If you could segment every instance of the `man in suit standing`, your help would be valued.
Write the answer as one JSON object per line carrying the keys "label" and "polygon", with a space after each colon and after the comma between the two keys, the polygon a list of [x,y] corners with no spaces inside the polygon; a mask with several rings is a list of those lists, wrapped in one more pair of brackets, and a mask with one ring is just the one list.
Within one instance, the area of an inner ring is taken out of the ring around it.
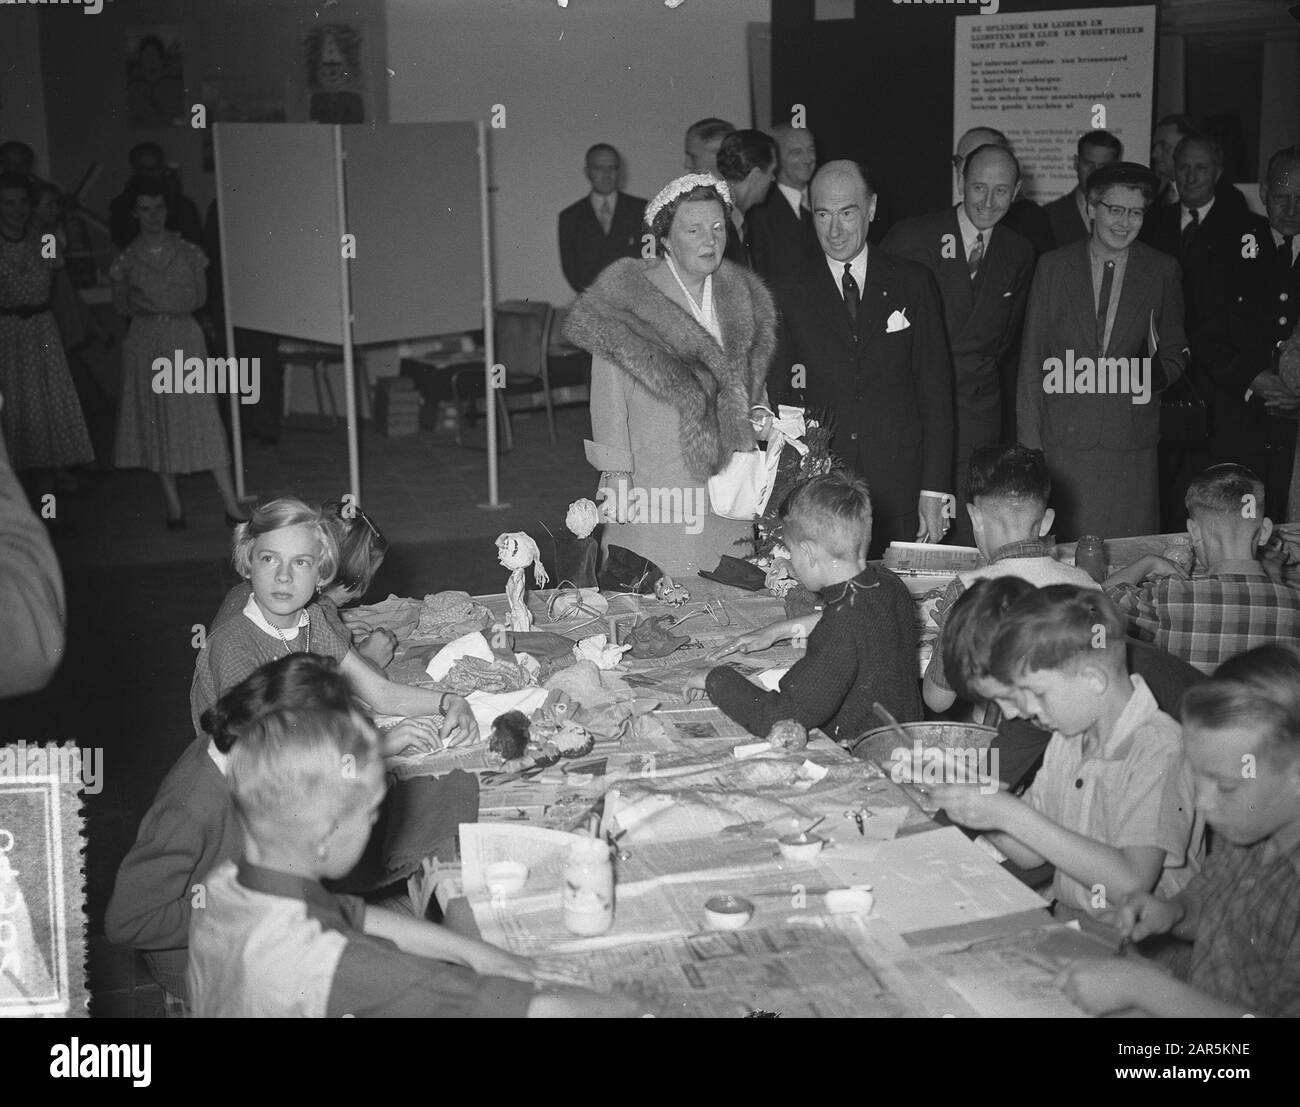
{"label": "man in suit standing", "polygon": [[730,188],[733,202],[731,218],[727,228],[726,258],[746,268],[753,268],[751,256],[751,229],[747,216],[749,211],[764,201],[772,185],[776,163],[776,147],[771,137],[759,130],[746,129],[734,131],[725,137],[719,147],[716,159],[717,171]]}
{"label": "man in suit standing", "polygon": [[[1004,227],[1014,231],[1031,242],[1037,256],[1054,248],[1051,228],[1046,215],[1040,205],[1020,194],[1014,201],[1002,221]],[[1012,144],[1005,134],[993,128],[978,127],[968,130],[959,141],[952,160],[955,181],[960,189],[960,178],[967,156],[980,146],[990,144],[1000,146],[1012,151]]]}
{"label": "man in suit standing", "polygon": [[708,117],[691,125],[686,132],[684,147],[684,166],[687,173],[710,173],[718,175],[716,158],[722,141],[736,129],[731,123],[715,117]]}
{"label": "man in suit standing", "polygon": [[1152,206],[1156,208],[1177,204],[1180,199],[1173,162],[1175,150],[1182,139],[1196,132],[1190,117],[1180,114],[1172,114],[1163,117],[1158,121],[1152,135],[1150,166],[1159,179],[1160,188]]}
{"label": "man in suit standing", "polygon": [[611,145],[600,143],[587,150],[585,173],[592,187],[589,195],[566,208],[559,214],[559,242],[562,267],[566,278],[577,294],[583,292],[606,266],[619,258],[640,256],[645,200],[619,191],[621,160],[617,151]]}
{"label": "man in suit standing", "polygon": [[1239,241],[1231,269],[1226,272],[1230,299],[1228,323],[1232,356],[1213,381],[1213,436],[1210,443],[1210,463],[1231,459],[1251,468],[1265,480],[1265,502],[1274,518],[1283,517],[1295,455],[1300,393],[1295,381],[1285,382],[1278,373],[1281,345],[1296,329],[1300,299],[1300,146],[1292,145],[1271,155],[1259,193],[1266,209],[1268,226]]}
{"label": "man in suit standing", "polygon": [[1233,300],[1231,275],[1237,273],[1246,235],[1261,243],[1270,236],[1267,220],[1217,199],[1216,190],[1223,174],[1223,149],[1213,138],[1190,134],[1179,142],[1172,158],[1179,202],[1150,210],[1141,239],[1181,263],[1186,328],[1191,357],[1187,375],[1189,388],[1180,389],[1180,399],[1201,398],[1208,406],[1215,442],[1162,440],[1160,444],[1161,531],[1180,530],[1185,522],[1184,494],[1191,479],[1210,464],[1209,451],[1216,452],[1215,462],[1237,460],[1235,455],[1244,449],[1252,456],[1241,462],[1261,474],[1263,434],[1243,435],[1246,385],[1237,388],[1230,368],[1240,351],[1232,336],[1229,318]]}
{"label": "man in suit standing", "polygon": [[773,289],[782,320],[778,353],[769,377],[769,396],[776,402],[803,402],[810,414],[823,413],[833,423],[832,453],[869,482],[873,508],[873,534],[869,557],[878,557],[892,540],[941,542],[955,513],[951,479],[954,425],[952,372],[938,292],[930,272],[914,262],[867,248],[867,234],[878,201],[864,168],[850,161],[832,161],[816,172],[810,187],[814,224],[821,251],[797,270],[779,277]]}
{"label": "man in suit standing", "polygon": [[1183,375],[1187,363],[1181,284],[1177,262],[1135,240],[1159,184],[1149,168],[1121,161],[1094,171],[1088,182],[1089,213],[1093,228],[1091,237],[1040,257],[1031,287],[1022,346],[1018,396],[1018,430],[1021,443],[1044,450],[1053,481],[1058,537],[1066,541],[1088,533],[1108,538],[1156,533],[1159,520],[1157,445],[1159,434],[1159,393]]}
{"label": "man in suit standing", "polygon": [[1019,360],[1019,341],[1035,258],[1032,244],[1000,223],[1019,190],[1020,166],[1009,149],[992,144],[979,147],[968,156],[962,175],[962,201],[954,208],[902,221],[893,227],[882,244],[882,250],[921,263],[934,275],[942,297],[944,318],[955,379],[956,423],[954,462],[957,508],[952,537],[958,544],[969,545],[975,540],[965,505],[968,461],[972,450],[1002,441],[1001,394],[1004,379],[1013,391]]}
{"label": "man in suit standing", "polygon": [[809,129],[782,123],[772,129],[777,149],[776,186],[770,190],[765,201],[752,209],[746,217],[751,227],[751,256],[754,270],[770,283],[780,274],[793,270],[821,252],[813,226],[808,187],[816,168],[815,142]]}
{"label": "man in suit standing", "polygon": [[1096,168],[1122,160],[1124,147],[1116,136],[1105,130],[1094,130],[1085,134],[1078,140],[1074,162],[1078,185],[1068,193],[1046,205],[1044,210],[1048,218],[1056,248],[1089,238],[1091,234],[1087,213],[1087,179]]}

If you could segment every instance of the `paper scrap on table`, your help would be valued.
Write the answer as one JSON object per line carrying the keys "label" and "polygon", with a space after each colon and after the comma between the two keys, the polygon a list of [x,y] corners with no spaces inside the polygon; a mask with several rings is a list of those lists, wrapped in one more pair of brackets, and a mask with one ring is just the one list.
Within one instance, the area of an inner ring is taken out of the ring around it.
{"label": "paper scrap on table", "polygon": [[491,663],[495,660],[492,650],[481,632],[474,631],[450,642],[431,658],[426,668],[427,673],[434,681],[440,681],[445,678],[456,661],[464,657],[471,656]]}
{"label": "paper scrap on table", "polygon": [[790,666],[784,667],[773,667],[760,672],[751,679],[766,691],[779,691],[781,680],[789,671]]}

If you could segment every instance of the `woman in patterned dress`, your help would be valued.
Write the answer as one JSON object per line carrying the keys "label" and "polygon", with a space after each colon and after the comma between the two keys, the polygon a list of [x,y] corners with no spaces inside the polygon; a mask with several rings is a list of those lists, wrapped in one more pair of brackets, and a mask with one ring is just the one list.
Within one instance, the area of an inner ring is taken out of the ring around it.
{"label": "woman in patterned dress", "polygon": [[27,473],[30,489],[40,496],[51,491],[56,470],[93,461],[93,451],[50,303],[50,290],[55,271],[65,264],[55,243],[51,249],[29,227],[32,204],[31,181],[15,173],[0,175],[0,392],[6,399],[0,415],[14,471]]}
{"label": "woman in patterned dress", "polygon": [[207,470],[214,476],[230,525],[247,520],[235,497],[227,443],[214,396],[200,393],[154,392],[153,362],[158,358],[208,358],[203,334],[192,313],[206,300],[206,258],[201,249],[166,230],[167,202],[163,182],[138,177],[128,186],[141,231],[110,269],[116,311],[133,318],[123,345],[123,373],[114,456],[116,468],[146,468],[159,475],[167,507],[167,529],[183,529],[185,520],[175,475]]}

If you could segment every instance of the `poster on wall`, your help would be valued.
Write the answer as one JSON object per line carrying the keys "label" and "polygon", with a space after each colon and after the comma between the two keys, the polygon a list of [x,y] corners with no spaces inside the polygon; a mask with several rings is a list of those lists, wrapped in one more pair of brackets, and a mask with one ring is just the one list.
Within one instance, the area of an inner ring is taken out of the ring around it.
{"label": "poster on wall", "polygon": [[1077,185],[1073,163],[1078,137],[1093,129],[1105,129],[1116,135],[1124,145],[1125,159],[1146,164],[1149,158],[1157,16],[1153,5],[971,16],[955,18],[954,143],[972,126],[994,127],[1007,135],[1022,166],[1024,195],[1041,204],[1057,198]]}
{"label": "poster on wall", "polygon": [[363,40],[361,28],[357,25],[341,23],[327,23],[313,27],[304,38],[304,55],[307,87],[309,91],[309,120],[316,122],[335,124],[353,124],[367,122],[364,80],[361,61]]}
{"label": "poster on wall", "polygon": [[148,128],[188,125],[183,66],[184,58],[183,32],[179,27],[167,26],[129,28],[126,35],[126,63],[128,116],[131,127]]}

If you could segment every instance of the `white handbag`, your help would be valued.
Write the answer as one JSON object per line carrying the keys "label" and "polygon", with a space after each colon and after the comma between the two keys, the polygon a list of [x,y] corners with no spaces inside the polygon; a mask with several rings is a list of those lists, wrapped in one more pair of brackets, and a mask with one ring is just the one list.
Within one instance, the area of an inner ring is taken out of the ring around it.
{"label": "white handbag", "polygon": [[710,477],[707,484],[710,506],[714,514],[733,520],[750,521],[762,516],[767,509],[775,482],[782,450],[787,441],[802,453],[808,448],[798,440],[804,434],[803,409],[781,405],[780,418],[776,419],[765,449],[756,448],[746,451],[735,451],[724,468],[717,475]]}
{"label": "white handbag", "polygon": [[767,451],[756,448],[746,451],[735,451],[724,468],[707,482],[710,506],[714,514],[730,519],[750,521],[762,515],[765,510],[770,496],[780,452],[780,443],[774,452],[769,441]]}

